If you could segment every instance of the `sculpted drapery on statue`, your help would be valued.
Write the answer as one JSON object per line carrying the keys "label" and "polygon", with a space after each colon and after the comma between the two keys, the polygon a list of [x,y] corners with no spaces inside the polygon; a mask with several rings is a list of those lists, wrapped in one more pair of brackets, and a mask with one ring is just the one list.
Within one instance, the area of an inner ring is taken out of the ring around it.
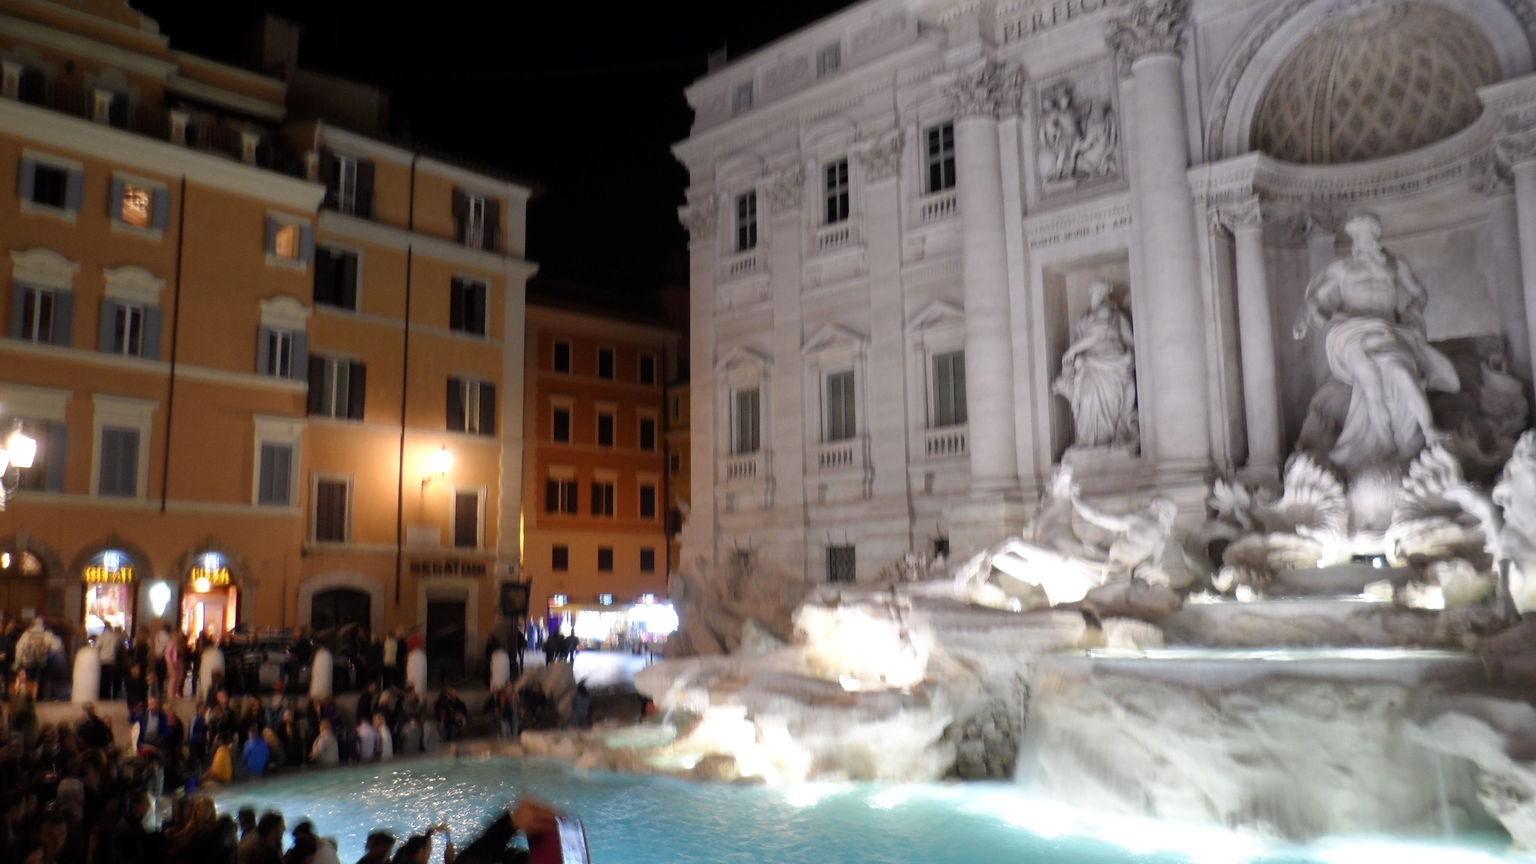
{"label": "sculpted drapery on statue", "polygon": [[1095,280],[1090,286],[1091,306],[1078,321],[1073,341],[1063,355],[1061,371],[1054,385],[1054,391],[1066,399],[1071,407],[1074,427],[1074,447],[1135,446],[1138,436],[1135,377],[1134,338],[1129,317],[1112,298],[1113,286],[1105,280]]}
{"label": "sculpted drapery on statue", "polygon": [[[1427,296],[1408,264],[1380,247],[1381,221],[1372,214],[1358,214],[1343,226],[1353,243],[1352,253],[1330,263],[1310,284],[1292,335],[1299,341],[1315,330],[1324,331],[1326,356],[1333,379],[1314,396],[1299,446],[1322,451],[1351,477],[1371,465],[1403,463],[1413,458],[1426,444],[1440,441],[1446,436],[1434,426],[1426,390],[1457,393],[1460,382],[1451,361],[1428,343],[1423,316]],[[1347,400],[1341,398],[1338,383],[1347,389]]]}

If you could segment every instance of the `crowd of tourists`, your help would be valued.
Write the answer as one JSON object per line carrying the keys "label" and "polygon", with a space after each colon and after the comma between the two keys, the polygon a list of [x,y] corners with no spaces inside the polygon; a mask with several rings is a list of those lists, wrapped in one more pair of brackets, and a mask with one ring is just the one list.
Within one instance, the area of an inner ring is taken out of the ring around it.
{"label": "crowd of tourists", "polygon": [[[309,820],[299,821],[289,833],[282,813],[242,808],[236,815],[220,814],[207,791],[167,795],[178,761],[174,741],[129,748],[89,703],[77,722],[42,728],[26,721],[27,701],[13,698],[4,708],[10,734],[0,752],[0,861],[21,864],[336,864],[359,853],[358,864],[427,864],[434,834],[445,833],[446,826],[433,826],[400,842],[388,831],[370,833],[362,850],[339,849],[335,840],[319,836]],[[555,829],[555,814],[536,802],[526,801],[496,817],[476,840],[458,851],[447,834],[442,857],[444,864],[502,864],[526,859],[526,853],[510,843],[518,831],[535,838]],[[22,675],[16,685],[30,688]]]}

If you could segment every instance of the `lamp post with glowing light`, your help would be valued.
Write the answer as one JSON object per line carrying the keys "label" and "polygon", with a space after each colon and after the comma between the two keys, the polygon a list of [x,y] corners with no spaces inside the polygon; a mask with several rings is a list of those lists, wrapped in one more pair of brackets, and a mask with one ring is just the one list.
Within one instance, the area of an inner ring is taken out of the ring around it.
{"label": "lamp post with glowing light", "polygon": [[21,421],[17,420],[0,448],[0,511],[4,510],[11,497],[19,491],[21,480],[21,471],[32,467],[36,456],[37,442],[24,432]]}

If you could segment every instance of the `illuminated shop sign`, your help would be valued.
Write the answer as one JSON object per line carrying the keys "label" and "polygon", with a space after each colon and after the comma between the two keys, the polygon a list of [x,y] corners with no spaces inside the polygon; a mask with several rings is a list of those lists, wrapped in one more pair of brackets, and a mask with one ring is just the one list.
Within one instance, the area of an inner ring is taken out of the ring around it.
{"label": "illuminated shop sign", "polygon": [[202,593],[216,587],[228,587],[232,579],[227,563],[222,555],[210,552],[200,556],[198,564],[191,568],[188,578],[197,592]]}
{"label": "illuminated shop sign", "polygon": [[105,551],[84,568],[83,575],[84,581],[89,584],[114,583],[132,583],[135,578],[135,571],[127,556],[120,552]]}

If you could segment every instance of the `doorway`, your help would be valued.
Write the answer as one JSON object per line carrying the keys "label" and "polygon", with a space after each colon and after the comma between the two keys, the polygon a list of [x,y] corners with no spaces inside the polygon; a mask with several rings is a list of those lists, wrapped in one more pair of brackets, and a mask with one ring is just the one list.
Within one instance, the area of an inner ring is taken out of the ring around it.
{"label": "doorway", "polygon": [[238,588],[231,586],[199,592],[195,590],[197,586],[193,584],[185,587],[181,601],[181,630],[188,643],[195,643],[198,638],[205,635],[214,642],[235,628],[238,620]]}
{"label": "doorway", "polygon": [[462,600],[448,600],[430,599],[427,605],[426,628],[427,654],[429,661],[429,678],[440,684],[457,682],[464,677],[466,640],[466,602]]}
{"label": "doorway", "polygon": [[310,627],[315,632],[337,628],[350,624],[365,630],[369,628],[371,620],[371,597],[366,593],[357,589],[339,588],[319,592],[313,595],[311,606]]}
{"label": "doorway", "polygon": [[4,612],[8,620],[26,621],[44,614],[47,597],[45,568],[40,558],[28,551],[18,550],[0,554],[0,611]]}

